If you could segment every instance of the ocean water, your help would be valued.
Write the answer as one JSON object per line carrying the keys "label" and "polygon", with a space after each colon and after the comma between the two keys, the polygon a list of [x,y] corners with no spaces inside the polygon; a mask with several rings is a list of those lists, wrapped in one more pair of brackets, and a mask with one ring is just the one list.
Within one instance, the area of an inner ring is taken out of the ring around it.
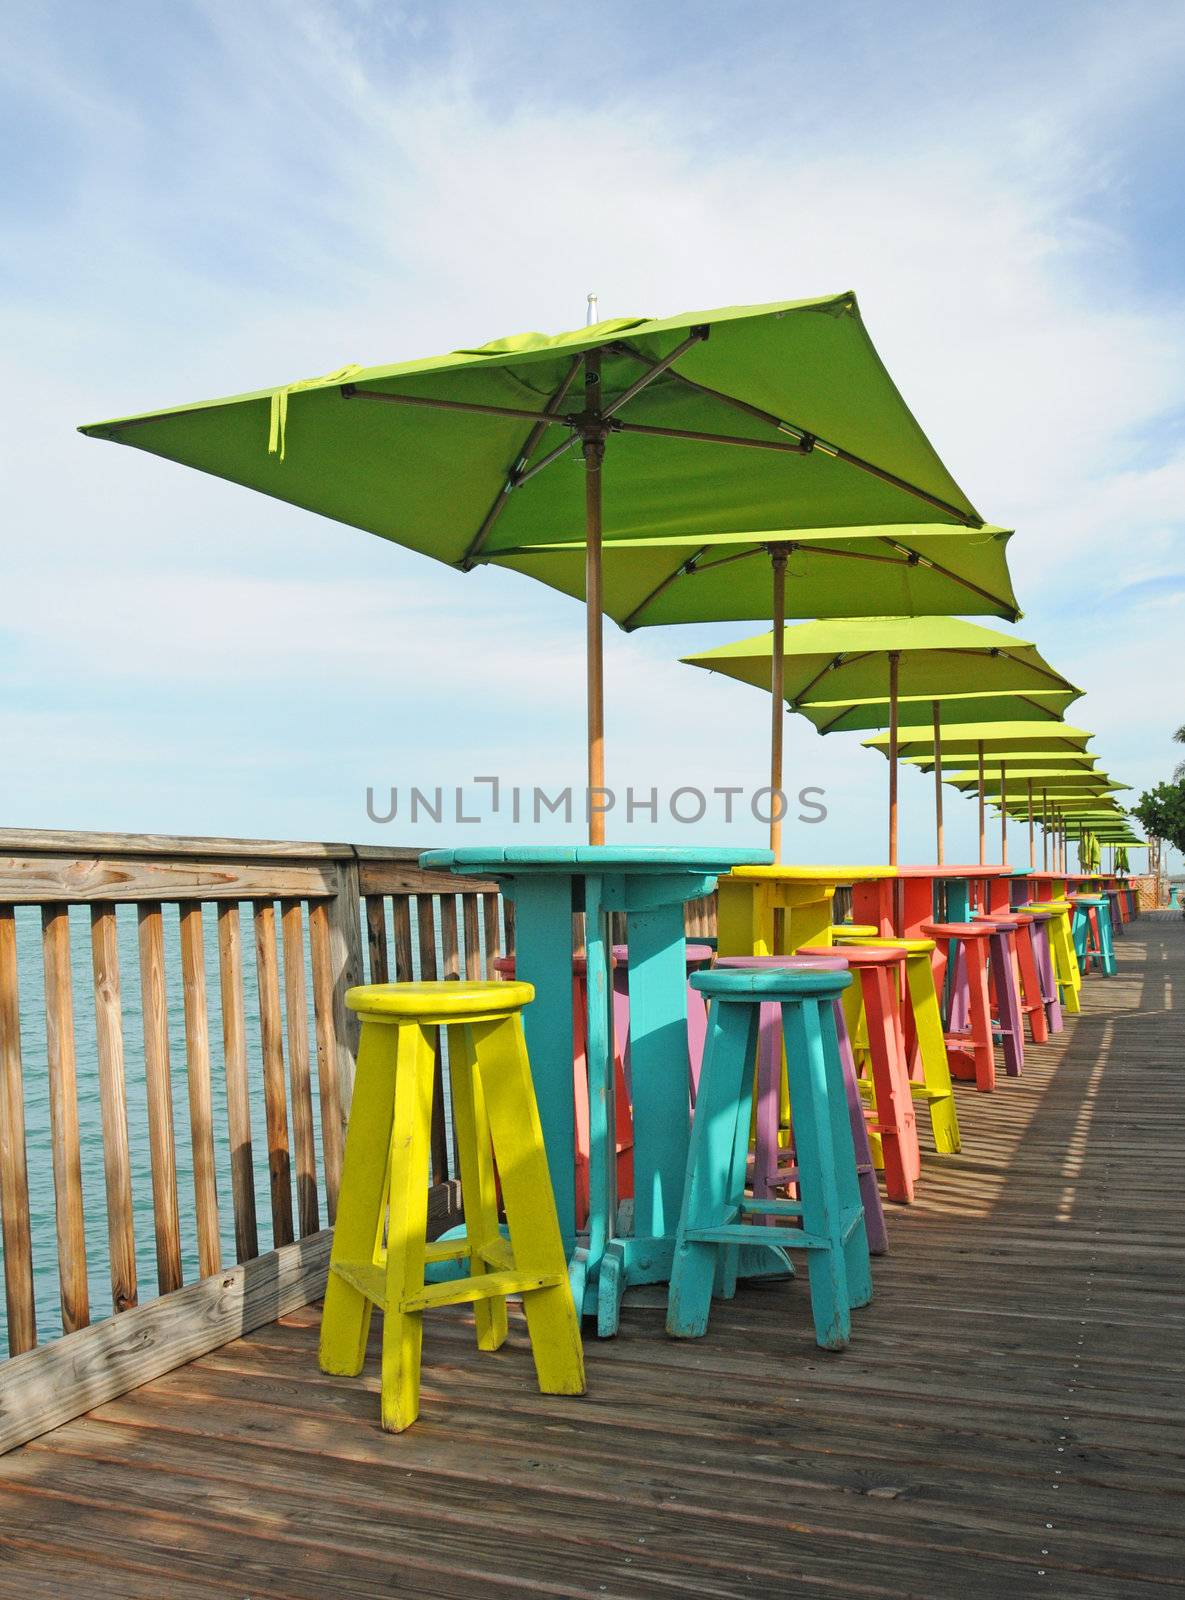
{"label": "ocean water", "polygon": [[[18,906],[16,917],[27,1156],[38,1342],[46,1342],[62,1333],[52,1171],[40,909]],[[94,1322],[112,1313],[109,1266],[89,907],[72,907],[69,912],[82,1173],[91,1318]],[[139,1299],[141,1304],[157,1295],[136,907],[117,907],[128,1127]],[[178,906],[163,906],[169,1029],[168,1033],[184,1275],[187,1284],[198,1277]],[[235,1262],[215,905],[202,906],[215,1146],[223,1266]],[[240,907],[245,1011],[257,1221],[261,1254],[273,1246],[259,1022],[258,985],[251,905]],[[328,1225],[322,1186],[321,1128],[306,918],[305,945],[307,1016],[321,1227]],[[0,1302],[0,1359],[7,1351],[6,1307]],[[282,1009],[284,988],[283,948],[277,937]],[[284,1019],[285,1064],[289,1063],[287,1015]],[[291,1098],[288,1094],[289,1142],[293,1149]],[[446,1096],[446,1121],[451,1145],[451,1115]],[[394,947],[388,902],[388,942]],[[293,1217],[298,1226],[293,1169]]]}

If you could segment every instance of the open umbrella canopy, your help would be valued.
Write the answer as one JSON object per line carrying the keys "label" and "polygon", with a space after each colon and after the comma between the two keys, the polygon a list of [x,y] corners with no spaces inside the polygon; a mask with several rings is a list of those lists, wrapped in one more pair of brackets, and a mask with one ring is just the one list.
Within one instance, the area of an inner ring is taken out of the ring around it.
{"label": "open umbrella canopy", "polygon": [[[1022,776],[1025,784],[1031,779],[1036,789],[1053,795],[1080,790],[1093,790],[1097,792],[1116,792],[1127,789],[1126,785],[1113,783],[1106,773],[1062,768],[1054,766],[1025,771]],[[984,788],[990,794],[999,792],[1002,786],[1007,793],[1019,785],[1009,785],[1007,771],[984,763]],[[978,769],[967,769],[946,774],[946,781],[954,787],[978,787],[980,776]]]}
{"label": "open umbrella canopy", "polygon": [[[945,712],[945,695],[1052,691],[1074,697],[1081,693],[1042,658],[1030,642],[947,615],[854,617],[809,622],[784,629],[785,667],[783,695],[788,705],[825,733],[842,724],[841,712],[851,708],[858,715],[884,715],[890,701],[889,658],[897,657],[897,697],[940,699]],[[687,663],[764,688],[769,687],[773,634],[767,633],[683,658]]]}
{"label": "open umbrella canopy", "polygon": [[[351,524],[460,568],[502,560],[587,601],[589,840],[603,842],[603,812],[594,816],[590,796],[605,785],[601,619],[606,610],[626,625],[710,617],[785,617],[787,568],[793,558],[790,612],[799,615],[830,609],[960,610],[1015,618],[1018,612],[1004,556],[1007,533],[986,527],[914,420],[868,338],[853,293],[687,314],[668,319],[622,318],[551,337],[531,332],[421,361],[365,368],[351,366],[281,387],[94,424],[81,431],[149,451]],[[606,597],[604,551],[623,541],[621,586]]]}
{"label": "open umbrella canopy", "polygon": [[[1091,770],[1099,758],[1090,752],[1058,751],[1033,752],[1027,748],[985,754],[985,769],[989,766],[1023,778],[1029,770],[1045,767],[1055,767],[1065,770]],[[925,771],[933,770],[935,762],[934,754],[906,757],[907,764]],[[978,754],[975,750],[960,753],[952,759],[954,765]],[[945,758],[948,754],[944,741],[941,754]]]}
{"label": "open umbrella canopy", "polygon": [[[1066,751],[1083,752],[1093,733],[1059,722],[1046,722],[1038,719],[965,723],[949,728],[945,724],[956,719],[948,717],[945,699],[942,704],[941,752],[943,757],[976,756],[982,743],[984,755],[1003,754],[1011,761],[1014,751],[1025,755]],[[898,736],[898,753],[904,759],[932,765],[934,757],[932,730],[923,734],[903,733]],[[886,733],[879,733],[864,741],[865,746],[889,755],[891,737]]]}
{"label": "open umbrella canopy", "polygon": [[[989,525],[973,531],[932,523],[899,525],[805,528],[620,539],[607,536],[602,595],[604,611],[627,631],[643,626],[770,619],[772,615],[770,557],[777,549],[785,553],[785,616],[838,618],[860,613],[862,608],[909,616],[960,611],[1012,618],[1018,615],[1004,556],[1010,532]],[[584,542],[569,541],[500,552],[488,558],[577,598],[585,596]]]}
{"label": "open umbrella canopy", "polygon": [[[82,432],[139,448],[294,503],[463,568],[532,546],[586,539],[585,475],[570,468],[592,407],[607,455],[602,514],[604,540],[885,525],[934,522],[980,530],[983,521],[943,465],[895,387],[868,337],[853,293],[815,299],[690,313],[666,319],[620,318],[555,336],[527,333],[419,361],[339,370],[274,388],[88,425]],[[999,537],[976,532],[970,542],[984,554],[988,610],[1016,613]]]}

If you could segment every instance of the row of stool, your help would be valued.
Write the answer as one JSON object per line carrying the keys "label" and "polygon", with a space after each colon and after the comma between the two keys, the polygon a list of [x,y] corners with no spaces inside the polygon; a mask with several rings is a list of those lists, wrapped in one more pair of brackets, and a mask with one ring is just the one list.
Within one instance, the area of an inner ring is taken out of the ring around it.
{"label": "row of stool", "polygon": [[[960,1150],[951,1073],[994,1086],[994,1039],[1001,1041],[1006,1072],[1022,1070],[1025,1029],[1038,1044],[1062,1027],[1062,1007],[1076,1011],[1083,972],[1114,972],[1112,903],[1102,896],[1073,896],[967,922],[927,924],[921,939],[879,939],[868,928],[838,927],[834,949],[801,949],[794,957],[721,958],[702,945],[689,961],[689,1155],[669,1288],[667,1332],[680,1339],[705,1333],[713,1297],[734,1293],[741,1250],[805,1251],[816,1340],[823,1349],[842,1349],[850,1339],[852,1311],[872,1299],[871,1257],[889,1247],[875,1166],[883,1167],[886,1196],[908,1204],[921,1171],[916,1106],[925,1106],[939,1153]],[[540,1389],[545,1393],[580,1394],[585,1389],[580,1324],[569,1282],[520,1017],[534,992],[504,961],[500,982],[372,984],[348,991],[347,1003],[361,1018],[361,1040],[320,1342],[322,1370],[354,1376],[362,1368],[372,1307],[383,1309],[382,1426],[400,1432],[418,1416],[422,1313],[437,1306],[473,1302],[478,1348],[496,1351],[507,1337],[506,1297],[521,1295]],[[441,1035],[446,1036],[466,1226],[455,1238],[427,1242],[427,1207],[432,1101]],[[628,951],[616,950],[622,1049],[616,1062],[618,1187],[629,1193]],[[577,1167],[583,1125],[587,1171],[587,1075],[577,1060]],[[440,1263],[462,1264],[461,1276],[426,1281]],[[576,963],[572,1003],[584,1004]]]}

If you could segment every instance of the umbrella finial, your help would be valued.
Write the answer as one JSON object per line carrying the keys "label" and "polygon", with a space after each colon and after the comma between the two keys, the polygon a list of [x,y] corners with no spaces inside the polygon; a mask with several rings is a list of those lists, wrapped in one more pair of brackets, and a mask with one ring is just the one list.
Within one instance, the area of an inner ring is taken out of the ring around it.
{"label": "umbrella finial", "polygon": [[598,320],[598,295],[594,292],[589,292],[586,297],[587,301],[586,326],[593,326]]}

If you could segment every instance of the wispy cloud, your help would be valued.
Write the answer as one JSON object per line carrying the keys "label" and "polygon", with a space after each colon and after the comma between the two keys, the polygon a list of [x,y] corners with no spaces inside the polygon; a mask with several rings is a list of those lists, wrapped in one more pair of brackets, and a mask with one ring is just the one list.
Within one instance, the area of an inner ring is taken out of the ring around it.
{"label": "wispy cloud", "polygon": [[[1084,649],[1074,619],[1108,592],[1116,636],[1135,628],[1181,569],[1185,320],[1181,284],[1140,226],[1143,129],[1172,122],[1185,62],[1185,22],[1177,6],[992,6],[970,15],[927,5],[893,16],[850,4],[788,30],[781,5],[632,7],[609,6],[559,25],[549,6],[207,3],[159,8],[27,7],[9,35],[5,71],[39,132],[2,224],[8,271],[0,311],[8,371],[0,417],[13,467],[0,647],[10,682],[52,710],[101,693],[108,708],[171,689],[196,711],[194,739],[206,739],[232,696],[255,695],[273,726],[295,726],[302,706],[338,699],[341,715],[316,722],[315,744],[328,767],[351,765],[380,709],[388,747],[451,740],[460,752],[503,746],[542,765],[579,755],[580,610],[503,573],[480,586],[388,546],[139,455],[76,438],[78,420],[296,377],[342,364],[428,353],[530,326],[553,330],[580,321],[586,288],[600,291],[602,314],[652,313],[855,286],[880,349],[926,429],[984,512],[1021,530],[1010,550],[1029,635],[1070,675],[1105,690],[1080,711],[1134,781],[1151,781],[1170,757],[1155,748],[1165,696],[1140,696],[1135,653]],[[754,748],[729,740],[729,756],[759,773],[767,707],[744,690],[720,700],[667,661],[678,649],[660,635],[627,640],[610,632],[616,752],[687,764],[686,728],[708,736],[699,707],[720,707]],[[796,748],[837,785],[880,782],[842,742],[800,734]],[[355,799],[323,791],[321,830],[343,832]],[[100,802],[98,768],[78,762],[77,821]],[[879,846],[878,800],[847,818]],[[9,773],[14,798],[31,779],[18,756]]]}

